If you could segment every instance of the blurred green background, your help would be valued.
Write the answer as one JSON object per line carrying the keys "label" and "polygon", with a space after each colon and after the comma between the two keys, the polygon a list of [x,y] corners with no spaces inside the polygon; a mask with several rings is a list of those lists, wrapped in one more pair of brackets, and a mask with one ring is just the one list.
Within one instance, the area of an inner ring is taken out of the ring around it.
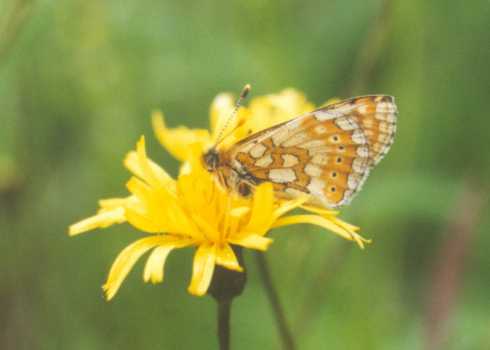
{"label": "blurred green background", "polygon": [[[290,86],[302,90],[317,105],[331,97],[379,93],[395,95],[400,112],[398,132],[392,151],[373,173],[361,193],[341,217],[362,227],[363,234],[375,240],[365,251],[326,232],[304,225],[270,233],[276,239],[267,256],[298,349],[490,349],[490,244],[488,208],[490,169],[489,115],[487,109],[490,96],[490,3],[486,0],[470,1],[329,1],[108,1],[0,0],[0,349],[217,349],[215,333],[215,305],[211,297],[195,298],[185,292],[190,279],[192,250],[173,252],[166,266],[166,283],[154,286],[141,282],[142,261],[136,266],[114,300],[106,303],[100,287],[116,254],[141,234],[125,224],[69,239],[66,226],[93,213],[99,198],[125,195],[124,183],[129,177],[121,162],[141,134],[147,135],[150,156],[176,175],[177,165],[152,136],[149,114],[155,107],[165,111],[170,126],[207,127],[209,103],[221,91],[238,92],[247,81],[253,85],[253,96],[276,92]],[[253,254],[245,255],[250,280],[243,295],[235,301],[232,316],[232,349],[281,349],[269,304],[259,280]]]}

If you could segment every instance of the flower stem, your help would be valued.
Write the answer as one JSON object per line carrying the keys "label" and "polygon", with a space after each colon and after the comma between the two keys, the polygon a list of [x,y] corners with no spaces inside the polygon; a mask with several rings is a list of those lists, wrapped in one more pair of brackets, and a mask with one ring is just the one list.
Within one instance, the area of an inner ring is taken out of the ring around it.
{"label": "flower stem", "polygon": [[[211,284],[208,290],[208,294],[214,298],[217,304],[217,332],[220,346],[220,350],[230,350],[230,317],[232,300],[241,294],[246,283],[246,273],[229,270],[220,266],[216,266]],[[241,266],[245,266],[243,260],[241,247],[233,246],[232,247]]]}
{"label": "flower stem", "polygon": [[218,319],[218,327],[219,349],[222,350],[230,350],[230,322],[231,304],[231,300],[222,300],[217,302],[218,310],[217,309]]}
{"label": "flower stem", "polygon": [[293,350],[296,348],[293,336],[288,326],[283,309],[280,303],[278,294],[273,284],[267,262],[262,252],[256,252],[256,258],[259,270],[260,277],[268,299],[271,305],[283,346],[283,349],[289,350]]}

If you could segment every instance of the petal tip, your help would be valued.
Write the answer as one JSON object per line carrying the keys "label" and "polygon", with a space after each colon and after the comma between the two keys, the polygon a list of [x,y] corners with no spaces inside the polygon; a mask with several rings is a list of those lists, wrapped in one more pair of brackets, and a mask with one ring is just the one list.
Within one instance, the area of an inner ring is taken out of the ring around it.
{"label": "petal tip", "polygon": [[70,237],[78,235],[88,231],[92,229],[89,227],[87,227],[80,222],[78,223],[76,223],[69,226],[68,231],[68,236],[70,236]]}
{"label": "petal tip", "polygon": [[104,291],[104,296],[106,300],[107,301],[111,301],[115,295],[116,293],[116,291],[112,290],[112,289],[107,283],[102,286],[103,293]]}
{"label": "petal tip", "polygon": [[143,135],[141,135],[137,143],[137,149],[143,149],[144,151],[145,145],[145,136]]}
{"label": "petal tip", "polygon": [[207,291],[205,292],[200,291],[202,290],[197,290],[191,286],[190,285],[187,289],[188,293],[194,296],[201,297],[205,295]]}
{"label": "petal tip", "polygon": [[153,127],[156,132],[160,130],[164,130],[166,127],[165,123],[164,114],[159,110],[154,110],[151,114],[151,118]]}
{"label": "petal tip", "polygon": [[74,225],[70,225],[72,226],[69,226],[67,233],[69,236],[73,236],[77,234],[78,232],[78,231]]}

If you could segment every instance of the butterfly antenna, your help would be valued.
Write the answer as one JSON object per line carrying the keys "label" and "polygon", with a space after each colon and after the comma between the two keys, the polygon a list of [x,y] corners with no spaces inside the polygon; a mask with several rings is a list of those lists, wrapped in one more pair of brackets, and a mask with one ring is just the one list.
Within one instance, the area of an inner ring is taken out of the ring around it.
{"label": "butterfly antenna", "polygon": [[241,105],[242,101],[246,98],[249,93],[251,89],[251,85],[250,84],[246,84],[242,90],[236,102],[233,110],[227,120],[225,124],[221,129],[216,142],[217,145],[222,141],[224,132],[228,127],[231,121],[235,118],[238,111]]}

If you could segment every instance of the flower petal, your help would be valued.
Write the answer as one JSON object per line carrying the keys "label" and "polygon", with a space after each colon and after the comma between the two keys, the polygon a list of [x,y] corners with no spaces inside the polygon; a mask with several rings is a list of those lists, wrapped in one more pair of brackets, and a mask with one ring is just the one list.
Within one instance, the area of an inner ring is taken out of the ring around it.
{"label": "flower petal", "polygon": [[360,227],[353,225],[342,220],[336,217],[330,217],[329,219],[336,224],[341,227],[342,227],[348,231],[352,231],[355,232],[360,230]]}
{"label": "flower petal", "polygon": [[316,207],[308,205],[302,205],[301,208],[312,213],[318,214],[340,226],[344,228],[348,231],[359,231],[360,227],[359,226],[355,226],[338,218],[337,217],[338,211],[334,210],[330,210]]}
{"label": "flower petal", "polygon": [[364,243],[370,243],[371,241],[366,239],[359,235],[355,232],[346,230],[344,227],[340,226],[335,222],[333,222],[324,217],[316,215],[292,215],[294,216],[283,217],[278,219],[273,225],[274,228],[278,227],[295,224],[306,223],[313,224],[325,228],[342,237],[348,240],[355,241],[363,250],[364,246]]}
{"label": "flower petal", "polygon": [[285,201],[281,201],[279,205],[274,211],[274,218],[278,218],[290,211],[298,207],[299,207],[309,199],[309,196],[305,195],[291,200]]}
{"label": "flower petal", "polygon": [[192,218],[193,223],[202,237],[215,242],[219,239],[220,235],[218,228],[218,217],[222,214],[215,210],[216,199],[210,194],[215,187],[214,181],[209,173],[196,164],[192,165],[187,162],[182,166],[178,181],[178,199],[181,204],[182,208],[185,208],[187,215]]}
{"label": "flower petal", "polygon": [[335,216],[340,212],[337,211],[325,209],[307,205],[302,205],[301,207],[306,210],[310,212],[318,214],[333,222],[349,231],[357,231],[361,229],[357,226],[355,226],[339,219]]}
{"label": "flower petal", "polygon": [[154,207],[158,204],[155,203],[154,192],[151,187],[141,180],[133,176],[126,184],[127,189],[138,199],[138,202],[129,204],[128,206],[134,209],[137,208],[141,212],[145,212],[149,211],[150,207]]}
{"label": "flower petal", "polygon": [[164,281],[164,266],[168,255],[173,249],[180,248],[193,244],[194,243],[190,240],[183,239],[179,240],[173,240],[170,237],[170,241],[165,243],[161,243],[161,245],[153,250],[148,259],[145,266],[144,273],[144,281],[146,282],[150,281],[155,284],[155,283],[159,283]]}
{"label": "flower petal", "polygon": [[304,95],[296,90],[292,89],[285,89],[279,93],[253,98],[249,107],[250,117],[247,123],[247,128],[251,130],[255,133],[273,125],[278,124],[285,121],[314,109],[314,105],[308,102]]}
{"label": "flower petal", "polygon": [[133,207],[127,207],[126,210],[126,217],[128,222],[133,226],[139,230],[150,233],[160,233],[166,231],[164,227],[159,226],[158,223],[153,222],[151,216],[145,215],[138,211]]}
{"label": "flower petal", "polygon": [[201,153],[212,145],[211,137],[208,131],[204,129],[189,129],[185,127],[180,127],[169,129],[166,127],[163,114],[158,111],[152,114],[152,121],[154,130],[157,138],[164,148],[177,159],[181,161],[184,161],[188,159],[196,152]]}
{"label": "flower petal", "polygon": [[[147,161],[151,170],[154,175],[159,181],[161,186],[164,186],[175,191],[175,181],[165,170],[155,163],[148,158],[147,157]],[[136,151],[132,151],[127,154],[124,161],[124,165],[135,175],[141,179],[144,179],[144,174],[143,170],[140,166],[138,155]]]}
{"label": "flower petal", "polygon": [[231,246],[227,244],[222,245],[217,247],[216,252],[216,264],[224,267],[228,269],[237,271],[242,272],[243,268],[239,264],[236,256]]}
{"label": "flower petal", "polygon": [[258,186],[254,194],[251,214],[249,222],[244,231],[249,232],[253,232],[261,234],[265,234],[274,220],[273,213],[274,198],[273,187],[271,183],[265,183]]}
{"label": "flower petal", "polygon": [[191,282],[188,288],[189,293],[196,296],[200,296],[204,295],[207,291],[211,282],[214,270],[216,258],[216,248],[214,244],[202,243],[198,248],[195,254],[193,262],[193,269]]}
{"label": "flower petal", "polygon": [[150,255],[146,263],[143,277],[145,282],[150,281],[155,284],[156,283],[163,282],[164,274],[164,266],[166,259],[168,255],[174,248],[173,246],[161,246],[154,249]]}
{"label": "flower petal", "polygon": [[[158,187],[162,184],[157,177],[157,176],[153,170],[153,168],[150,164],[146,154],[145,140],[144,136],[141,136],[137,144],[137,149],[136,151],[138,164],[141,172],[141,178],[146,182],[153,187]],[[164,179],[167,180],[169,179]]]}
{"label": "flower petal", "polygon": [[103,199],[99,200],[99,213],[102,212],[115,209],[119,207],[123,207],[127,204],[126,203],[134,201],[136,198],[133,196],[127,196],[129,197],[121,198],[113,198]]}
{"label": "flower petal", "polygon": [[263,251],[267,250],[269,246],[273,241],[272,239],[258,234],[244,234],[234,237],[230,237],[228,240],[230,243],[238,245],[246,248],[259,250]]}
{"label": "flower petal", "polygon": [[283,90],[278,94],[267,95],[277,113],[282,113],[286,115],[299,115],[310,111],[314,109],[314,105],[309,102],[306,98],[304,94],[293,88],[289,88]]}
{"label": "flower petal", "polygon": [[124,207],[117,207],[111,210],[106,210],[95,215],[85,219],[73,224],[69,228],[69,235],[72,236],[76,235],[92,230],[96,228],[104,228],[116,224],[122,223],[126,221],[125,212]]}
{"label": "flower petal", "polygon": [[151,236],[139,240],[126,247],[117,257],[111,268],[106,282],[103,286],[103,290],[105,291],[107,300],[112,299],[129,272],[138,259],[146,252],[150,249],[160,244],[165,242],[166,238],[165,236]]}
{"label": "flower petal", "polygon": [[250,212],[250,208],[249,207],[241,206],[240,207],[236,207],[230,210],[230,214],[232,217],[239,218],[243,217],[243,216],[249,212]]}
{"label": "flower petal", "polygon": [[128,220],[137,227],[148,232],[169,232],[200,236],[198,235],[196,227],[191,218],[187,215],[178,202],[178,199],[165,188],[161,187],[156,189],[149,186],[134,176],[126,184],[129,191],[135,195],[139,200],[138,205],[129,205],[126,207]]}
{"label": "flower petal", "polygon": [[337,211],[326,209],[309,205],[302,205],[301,207],[306,210],[310,212],[324,216],[334,216],[338,214],[339,212]]}

